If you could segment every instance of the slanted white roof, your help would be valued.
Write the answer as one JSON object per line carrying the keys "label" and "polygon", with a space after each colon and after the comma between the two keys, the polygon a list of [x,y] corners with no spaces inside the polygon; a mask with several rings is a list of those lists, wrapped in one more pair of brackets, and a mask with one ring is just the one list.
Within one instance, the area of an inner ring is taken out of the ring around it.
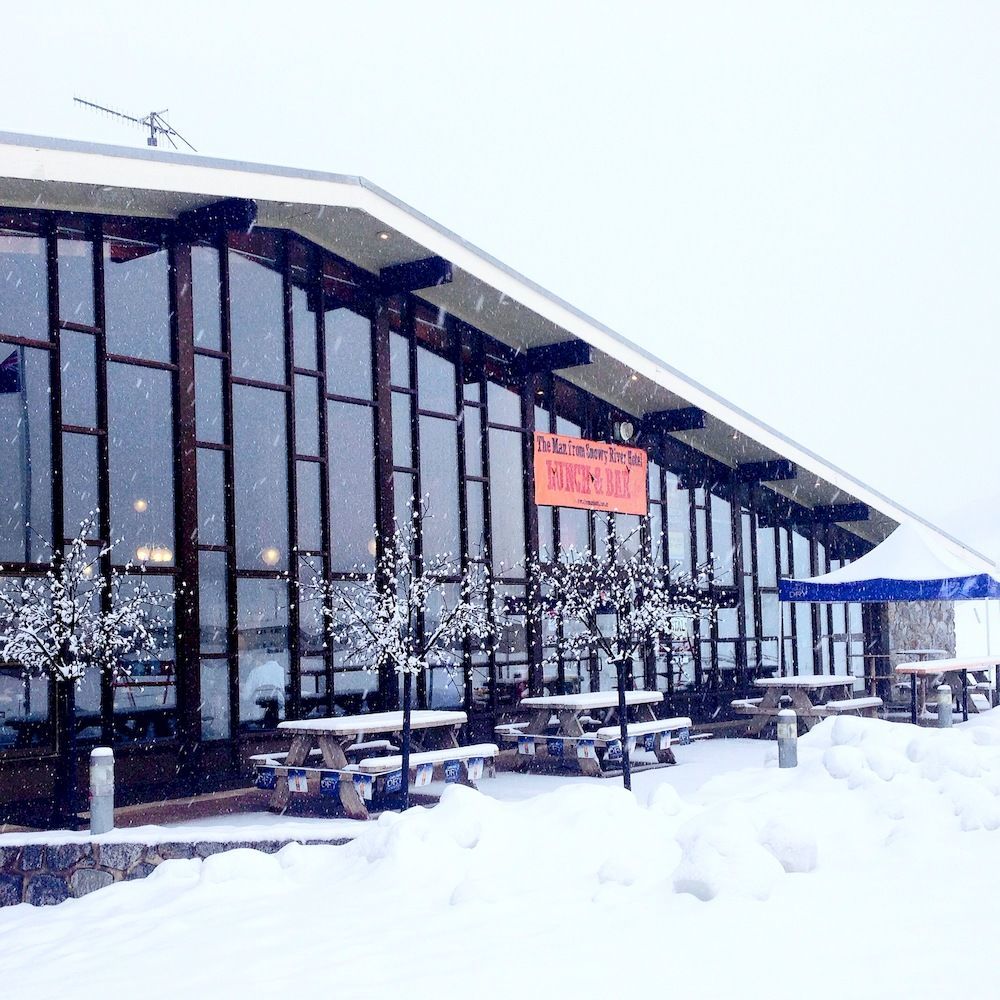
{"label": "slanted white roof", "polygon": [[873,512],[872,519],[843,525],[867,541],[880,542],[899,523],[920,523],[943,538],[945,533],[702,385],[362,178],[230,161],[164,151],[90,144],[0,132],[0,201],[5,205],[165,218],[228,196],[256,200],[259,224],[292,230],[374,273],[387,266],[437,254],[453,263],[453,282],[420,293],[422,297],[518,350],[578,338],[593,346],[593,364],[559,371],[561,376],[635,415],[695,405],[708,415],[704,430],[676,432],[674,436],[727,465],[788,458],[801,470],[797,479],[768,485],[806,507],[863,501]]}

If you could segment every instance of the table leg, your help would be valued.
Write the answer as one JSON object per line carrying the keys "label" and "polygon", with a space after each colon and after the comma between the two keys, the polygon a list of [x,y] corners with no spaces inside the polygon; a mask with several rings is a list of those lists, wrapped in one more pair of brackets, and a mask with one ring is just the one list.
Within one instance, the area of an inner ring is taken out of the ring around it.
{"label": "table leg", "polygon": [[917,721],[917,693],[916,689],[918,681],[916,674],[911,674],[911,723],[916,725]]}
{"label": "table leg", "polygon": [[[579,720],[579,712],[571,710],[558,712],[559,726],[559,735],[570,737],[578,737],[583,735],[584,731]],[[577,765],[580,772],[585,775],[600,777],[602,773],[600,761],[590,758],[581,758],[577,756]],[[566,741],[573,747],[573,752],[576,753],[577,740]]]}
{"label": "table leg", "polygon": [[805,690],[797,688],[791,692],[792,706],[796,712],[798,721],[802,723],[808,733],[820,720],[816,713],[816,707],[811,700]]}
{"label": "table leg", "polygon": [[758,714],[751,717],[748,727],[748,736],[757,736],[770,723],[777,712],[781,695],[780,689],[776,687],[767,687],[761,703],[757,706]]}
{"label": "table leg", "polygon": [[963,721],[967,722],[969,714],[968,683],[968,671],[963,669],[962,672],[962,687],[963,709]]}
{"label": "table leg", "polygon": [[[285,762],[285,767],[298,767],[306,762],[311,746],[311,740],[308,736],[298,735],[293,737]],[[270,800],[269,811],[281,813],[287,808],[290,793],[286,771],[283,775],[276,775],[275,787]]]}
{"label": "table leg", "polygon": [[[340,801],[346,815],[353,819],[366,820],[370,818],[364,801],[359,794],[350,775],[341,774],[338,789]],[[319,736],[318,742],[326,767],[343,772],[347,768],[348,764],[344,748],[357,738],[353,737],[343,745],[334,737],[327,735]]]}

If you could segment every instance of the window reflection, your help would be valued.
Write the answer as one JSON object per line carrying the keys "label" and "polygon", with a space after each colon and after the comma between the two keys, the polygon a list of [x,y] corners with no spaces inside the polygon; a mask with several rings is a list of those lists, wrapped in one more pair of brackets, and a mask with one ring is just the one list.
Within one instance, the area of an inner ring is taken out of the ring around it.
{"label": "window reflection", "polygon": [[374,452],[373,413],[370,407],[329,400],[328,409],[328,451],[331,552],[332,565],[335,571],[349,571],[355,567],[367,571],[374,566],[374,550],[375,498],[372,456]]}
{"label": "window reflection", "polygon": [[172,375],[166,371],[110,362],[108,369],[109,462],[111,491],[111,524],[113,537],[122,539],[121,549],[126,559],[157,564],[174,564],[174,505],[172,391]]}
{"label": "window reflection", "polygon": [[152,244],[124,239],[106,239],[104,244],[105,315],[108,353],[165,361],[171,360],[168,277],[169,263],[167,251]]}
{"label": "window reflection", "polygon": [[42,340],[49,340],[47,268],[45,241],[39,237],[17,234],[0,223],[0,334]]}
{"label": "window reflection", "polygon": [[57,244],[59,296],[59,315],[61,320],[91,326],[95,324],[93,245],[87,240],[59,239]]}
{"label": "window reflection", "polygon": [[196,245],[191,248],[192,278],[192,292],[195,344],[206,349],[221,350],[221,292],[219,254],[216,248]]}
{"label": "window reflection", "polygon": [[283,393],[244,385],[233,385],[233,395],[237,568],[282,570],[288,567],[288,530],[287,447],[285,423],[285,398]]}
{"label": "window reflection", "polygon": [[327,391],[332,394],[368,399],[372,396],[371,324],[368,318],[346,308],[327,309],[325,320]]}
{"label": "window reflection", "polygon": [[421,489],[426,498],[426,514],[422,525],[424,551],[426,555],[450,553],[458,558],[461,548],[459,529],[458,456],[457,425],[454,421],[421,416],[419,426],[420,435]]}
{"label": "window reflection", "polygon": [[287,609],[288,601],[287,583],[277,579],[239,579],[237,585],[238,621],[237,642],[238,646],[240,729],[272,729],[285,718],[289,684],[289,668],[290,660]]}
{"label": "window reflection", "polygon": [[49,404],[49,357],[46,351],[0,344],[0,360],[5,366],[0,375],[0,436],[0,547],[0,561],[48,562],[49,552],[44,542],[51,541],[51,424]]}
{"label": "window reflection", "polygon": [[260,240],[247,236],[241,238],[242,249],[229,249],[229,274],[232,370],[234,376],[272,383],[285,383],[284,311],[281,274],[274,257],[265,254],[274,248],[273,241],[262,235]]}
{"label": "window reflection", "polygon": [[491,428],[489,434],[490,478],[491,485],[490,500],[493,551],[492,556],[494,571],[506,577],[522,572],[516,568],[523,564],[525,555],[525,530],[522,497],[523,469],[522,438],[520,433]]}

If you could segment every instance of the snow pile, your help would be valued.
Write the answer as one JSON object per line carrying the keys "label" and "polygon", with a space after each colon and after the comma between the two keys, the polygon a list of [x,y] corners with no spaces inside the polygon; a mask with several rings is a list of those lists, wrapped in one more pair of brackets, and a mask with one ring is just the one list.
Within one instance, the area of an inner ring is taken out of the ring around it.
{"label": "snow pile", "polygon": [[[140,981],[147,1000],[184,993],[260,997],[321,988],[362,996],[500,996],[527,984],[531,995],[617,981],[622,961],[637,989],[665,984],[696,997],[770,992],[777,967],[789,983],[809,981],[809,997],[842,996],[847,976],[854,995],[930,995],[950,986],[947,963],[926,963],[927,925],[943,918],[954,940],[977,940],[990,918],[1000,882],[993,859],[1000,844],[1000,711],[946,732],[851,718],[825,721],[800,741],[799,768],[753,767],[718,775],[696,792],[681,798],[668,781],[685,767],[658,772],[632,796],[613,783],[574,782],[522,801],[499,801],[462,787],[450,786],[437,807],[381,816],[344,847],[287,846],[272,856],[242,849],[200,860],[166,862],[143,882],[121,884],[45,911],[22,907],[0,911],[0,937],[5,986],[10,995],[61,996],[67,976],[80,996],[126,995]],[[831,931],[851,960],[816,974]],[[179,957],[163,975],[148,976],[152,941],[157,955]],[[747,981],[748,969],[764,977]]]}

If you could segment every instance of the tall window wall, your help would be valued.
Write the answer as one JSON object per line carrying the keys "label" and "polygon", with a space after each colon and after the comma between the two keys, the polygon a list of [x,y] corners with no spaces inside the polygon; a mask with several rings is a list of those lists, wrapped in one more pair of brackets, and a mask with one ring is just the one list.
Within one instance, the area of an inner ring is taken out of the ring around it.
{"label": "tall window wall", "polygon": [[[843,564],[836,530],[769,526],[767,490],[736,491],[729,474],[671,438],[640,439],[649,452],[650,511],[646,519],[536,506],[531,501],[531,434],[535,429],[601,439],[625,415],[554,374],[524,374],[516,352],[413,296],[380,297],[376,278],[288,233],[259,228],[187,242],[164,223],[0,211],[0,560],[7,574],[43,573],[49,562],[48,540],[63,544],[92,509],[101,511],[89,541],[96,554],[111,538],[122,540],[99,569],[141,565],[164,590],[188,583],[197,597],[188,638],[176,644],[172,625],[156,661],[133,663],[128,683],[88,676],[76,697],[80,736],[123,742],[180,739],[189,715],[206,743],[270,732],[284,718],[370,710],[396,703],[396,680],[346,662],[345,650],[329,646],[311,603],[297,600],[294,584],[321,575],[346,584],[373,569],[383,531],[423,502],[427,509],[416,536],[417,557],[453,553],[455,582],[462,564],[488,566],[510,613],[496,653],[466,647],[464,670],[437,665],[417,685],[418,704],[497,714],[531,690],[586,691],[611,684],[609,664],[557,657],[557,626],[525,617],[526,559],[649,548],[661,563],[688,571],[711,560],[723,607],[715,624],[654,648],[634,669],[634,683],[676,696],[739,689],[777,665],[779,636],[785,634],[784,661],[797,672],[858,670],[863,638],[858,607],[778,607],[778,575],[804,575]],[[17,752],[51,744],[50,693],[44,681],[25,682],[15,664],[0,664],[0,751]]]}

